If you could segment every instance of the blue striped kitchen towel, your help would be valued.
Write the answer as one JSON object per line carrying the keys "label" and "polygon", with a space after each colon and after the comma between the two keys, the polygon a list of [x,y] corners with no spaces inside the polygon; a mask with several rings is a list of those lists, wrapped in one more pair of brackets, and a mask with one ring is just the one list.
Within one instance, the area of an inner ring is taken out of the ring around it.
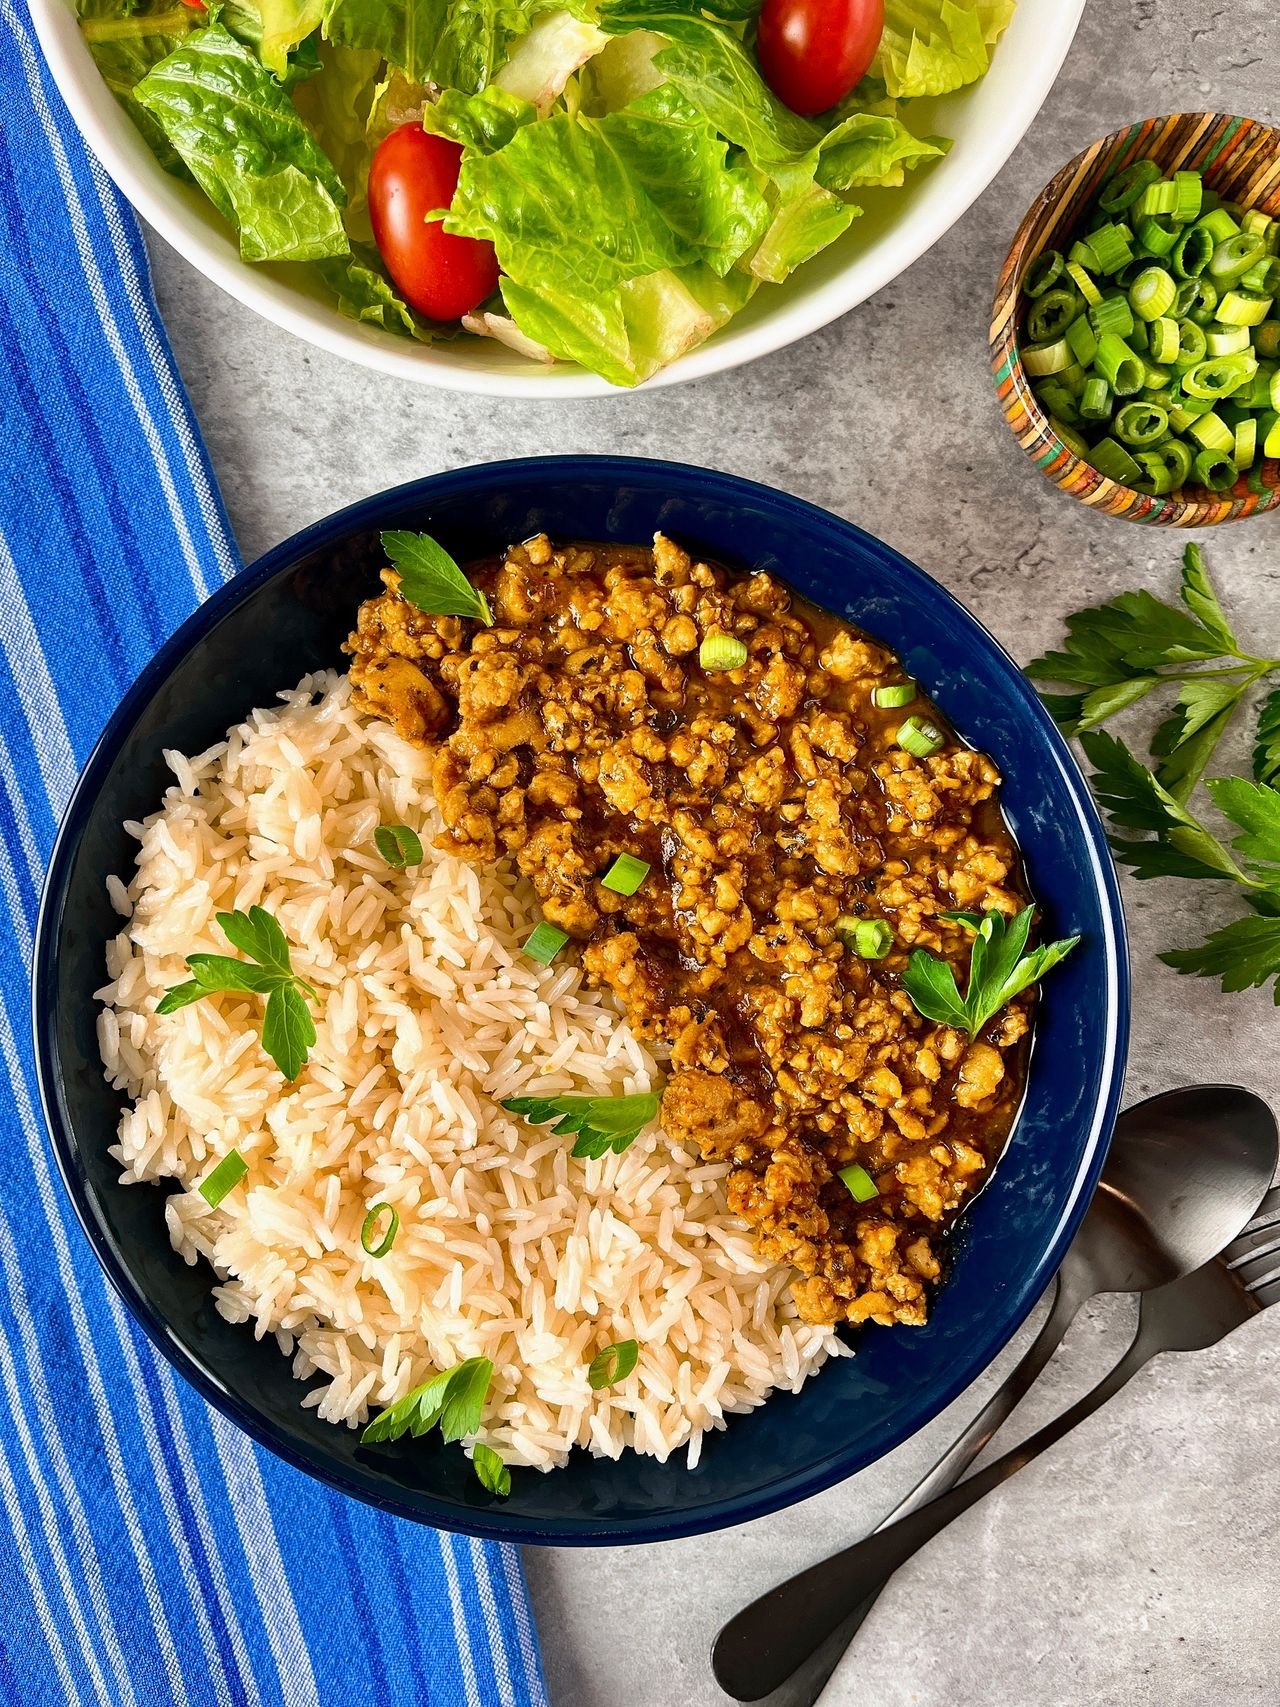
{"label": "blue striped kitchen towel", "polygon": [[264,1453],[171,1373],[110,1292],[63,1196],[37,1109],[26,1013],[29,960],[42,869],[77,770],[116,701],[162,640],[204,595],[238,570],[236,548],[152,298],[145,252],[134,217],[80,141],[14,0],[0,0],[0,922],[0,1045],[9,1077],[0,1212],[0,1702],[11,1707],[545,1707],[545,1694],[517,1551],[438,1534],[342,1499]]}

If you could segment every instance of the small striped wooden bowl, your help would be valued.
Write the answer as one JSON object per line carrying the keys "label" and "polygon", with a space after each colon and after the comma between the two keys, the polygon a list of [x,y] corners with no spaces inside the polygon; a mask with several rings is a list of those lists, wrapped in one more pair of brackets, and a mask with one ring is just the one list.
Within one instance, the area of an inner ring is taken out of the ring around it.
{"label": "small striped wooden bowl", "polygon": [[1191,527],[1231,521],[1280,507],[1280,462],[1260,461],[1229,490],[1217,493],[1194,485],[1163,497],[1149,497],[1105,477],[1065,446],[1035,400],[1018,351],[1025,303],[1018,286],[1025,270],[1046,247],[1066,251],[1103,181],[1138,158],[1153,158],[1167,174],[1182,168],[1197,168],[1221,197],[1280,217],[1280,131],[1253,119],[1213,113],[1189,113],[1149,119],[1109,135],[1080,152],[1046,186],[1022,222],[1001,270],[994,302],[990,338],[993,371],[1004,412],[1020,445],[1036,466],[1065,491],[1098,510],[1135,521]]}

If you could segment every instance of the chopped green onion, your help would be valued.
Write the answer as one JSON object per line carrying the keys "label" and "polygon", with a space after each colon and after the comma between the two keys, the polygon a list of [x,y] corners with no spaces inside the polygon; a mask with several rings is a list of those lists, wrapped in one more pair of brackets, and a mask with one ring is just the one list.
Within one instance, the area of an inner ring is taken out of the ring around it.
{"label": "chopped green onion", "polygon": [[1053,377],[1050,382],[1059,384],[1064,387],[1073,397],[1077,398],[1082,394],[1086,376],[1084,368],[1077,362]]}
{"label": "chopped green onion", "polygon": [[939,750],[945,743],[945,737],[937,727],[927,720],[918,716],[908,717],[900,726],[896,734],[897,745],[915,757],[924,758]]}
{"label": "chopped green onion", "polygon": [[1205,269],[1213,253],[1214,245],[1212,236],[1201,226],[1191,226],[1179,237],[1169,257],[1175,272],[1183,279],[1197,278]]}
{"label": "chopped green onion", "polygon": [[1204,358],[1208,350],[1206,330],[1194,321],[1186,319],[1179,326],[1179,352],[1173,363],[1176,370],[1184,372]]}
{"label": "chopped green onion", "polygon": [[1185,482],[1192,468],[1191,450],[1179,439],[1166,439],[1155,447],[1137,452],[1135,459],[1141,471],[1131,482],[1134,488],[1149,495],[1164,495],[1180,488]]}
{"label": "chopped green onion", "polygon": [[1097,368],[1117,395],[1126,396],[1137,392],[1143,384],[1143,364],[1123,340],[1113,332],[1107,331],[1100,336],[1096,364]]}
{"label": "chopped green onion", "polygon": [[1244,213],[1240,222],[1243,230],[1248,233],[1261,237],[1265,241],[1274,222],[1266,212],[1260,209],[1250,209]]}
{"label": "chopped green onion", "polygon": [[1050,414],[1048,420],[1050,427],[1064,445],[1077,457],[1088,458],[1089,448],[1087,443],[1075,427]]}
{"label": "chopped green onion", "polygon": [[1112,394],[1106,379],[1099,375],[1093,375],[1086,382],[1079,407],[1080,415],[1087,420],[1106,420],[1110,417],[1112,402]]}
{"label": "chopped green onion", "polygon": [[1274,414],[1269,412],[1260,419],[1260,431],[1264,433],[1263,452],[1266,458],[1280,458],[1280,413]]}
{"label": "chopped green onion", "polygon": [[1176,187],[1172,181],[1162,179],[1148,184],[1144,189],[1136,204],[1135,212],[1138,218],[1173,214],[1176,205],[1177,195]]}
{"label": "chopped green onion", "polygon": [[423,848],[420,838],[412,829],[403,824],[378,825],[374,833],[375,846],[387,864],[398,870],[421,864],[423,857]]}
{"label": "chopped green onion", "polygon": [[738,669],[746,663],[748,654],[746,644],[738,638],[717,630],[708,634],[701,644],[699,650],[699,663],[704,670],[710,672],[725,672]]}
{"label": "chopped green onion", "polygon": [[1261,238],[1246,233],[1238,232],[1216,243],[1208,264],[1208,272],[1216,287],[1222,289],[1235,283],[1266,254]]}
{"label": "chopped green onion", "polygon": [[1206,336],[1208,353],[1215,357],[1238,353],[1250,348],[1250,335],[1248,327],[1215,324],[1208,329]]}
{"label": "chopped green onion", "polygon": [[540,921],[522,945],[522,953],[528,958],[542,965],[549,965],[570,939],[567,933],[545,921]]}
{"label": "chopped green onion", "polygon": [[1179,228],[1168,219],[1159,216],[1142,218],[1137,233],[1140,249],[1148,255],[1163,258],[1171,252],[1180,235]]}
{"label": "chopped green onion", "polygon": [[615,858],[601,882],[603,887],[624,896],[633,896],[649,874],[651,868],[649,864],[628,854],[621,854]]}
{"label": "chopped green onion", "polygon": [[[390,1203],[380,1202],[371,1207],[363,1222],[360,1239],[363,1250],[372,1258],[381,1258],[391,1250],[400,1225],[400,1219],[397,1211]],[[379,1240],[376,1231],[377,1225],[385,1212],[391,1217],[385,1233]]]}
{"label": "chopped green onion", "polygon": [[837,1175],[856,1202],[869,1202],[880,1195],[879,1190],[869,1172],[861,1164],[853,1163],[837,1171]]}
{"label": "chopped green onion", "polygon": [[1138,401],[1126,404],[1120,408],[1115,417],[1113,430],[1118,438],[1130,447],[1147,448],[1159,442],[1168,431],[1168,415],[1165,409],[1155,404]]}
{"label": "chopped green onion", "polygon": [[1036,343],[1050,342],[1064,333],[1079,312],[1080,298],[1074,290],[1050,289],[1032,302],[1026,322],[1028,336]]}
{"label": "chopped green onion", "polygon": [[211,1209],[216,1209],[225,1198],[248,1174],[248,1165],[238,1151],[233,1149],[223,1158],[199,1184],[197,1189]]}
{"label": "chopped green onion", "polygon": [[1076,262],[1067,262],[1066,272],[1087,304],[1092,305],[1101,300],[1101,292],[1087,269]]}
{"label": "chopped green onion", "polygon": [[1252,379],[1257,369],[1257,361],[1250,350],[1228,355],[1207,358],[1183,373],[1180,381],[1181,389],[1188,397],[1218,400],[1230,395]]}
{"label": "chopped green onion", "polygon": [[1041,253],[1028,267],[1023,277],[1022,288],[1025,295],[1032,299],[1038,298],[1058,282],[1064,272],[1064,259],[1057,250],[1050,249]]}
{"label": "chopped green onion", "polygon": [[1160,267],[1149,267],[1142,271],[1129,290],[1129,302],[1135,314],[1145,321],[1153,321],[1167,313],[1175,299],[1177,288],[1172,276]]}
{"label": "chopped green onion", "polygon": [[626,1379],[635,1368],[638,1360],[638,1342],[633,1338],[608,1345],[594,1357],[589,1366],[587,1374],[588,1384],[594,1392]]}
{"label": "chopped green onion", "polygon": [[1228,290],[1217,305],[1217,319],[1224,324],[1250,327],[1261,324],[1266,320],[1271,308],[1273,299],[1269,296],[1261,296],[1240,290]]}
{"label": "chopped green onion", "polygon": [[1158,317],[1153,322],[1150,329],[1150,352],[1154,361],[1163,364],[1171,364],[1176,360],[1180,352],[1181,334],[1176,320],[1166,317]]}
{"label": "chopped green onion", "polygon": [[1109,331],[1125,338],[1134,330],[1134,319],[1128,299],[1119,293],[1104,297],[1087,311],[1089,322],[1099,339]]}
{"label": "chopped green onion", "polygon": [[1097,336],[1089,322],[1087,314],[1082,314],[1075,319],[1067,329],[1065,336],[1067,346],[1077,362],[1087,368],[1094,360],[1097,348]]}
{"label": "chopped green onion", "polygon": [[1240,227],[1224,206],[1219,206],[1203,214],[1197,223],[1197,228],[1203,230],[1216,245],[1226,241],[1240,233]]}
{"label": "chopped green onion", "polygon": [[1172,378],[1171,370],[1151,361],[1143,360],[1143,392],[1162,392],[1171,384]]}
{"label": "chopped green onion", "polygon": [[913,702],[916,696],[916,687],[913,681],[896,684],[888,684],[875,687],[872,691],[872,701],[875,706],[882,709],[891,709],[900,708]]}
{"label": "chopped green onion", "polygon": [[1174,303],[1169,313],[1179,323],[1185,318],[1198,296],[1198,285],[1196,280],[1183,278],[1178,283]]}
{"label": "chopped green onion", "polygon": [[1192,422],[1188,430],[1190,435],[1205,449],[1228,453],[1234,448],[1234,435],[1218,415],[1211,411]]}
{"label": "chopped green onion", "polygon": [[1235,424],[1234,435],[1233,460],[1238,470],[1244,471],[1252,466],[1256,458],[1258,434],[1258,419],[1253,416],[1245,416]]}
{"label": "chopped green onion", "polygon": [[1113,223],[1104,223],[1089,233],[1088,246],[1094,256],[1097,270],[1105,274],[1111,274],[1120,270],[1132,257],[1131,238],[1126,228]]}
{"label": "chopped green onion", "polygon": [[1089,450],[1088,459],[1093,467],[1105,477],[1128,486],[1140,472],[1139,466],[1129,452],[1113,438],[1105,437]]}
{"label": "chopped green onion", "polygon": [[1199,172],[1188,170],[1175,171],[1173,180],[1175,195],[1172,217],[1179,224],[1185,224],[1196,219],[1200,214],[1203,206],[1204,190],[1203,180]]}
{"label": "chopped green onion", "polygon": [[1057,373],[1072,365],[1072,353],[1065,339],[1059,339],[1052,343],[1044,345],[1031,345],[1022,351],[1023,364],[1028,374],[1034,377]]}
{"label": "chopped green onion", "polygon": [[1207,326],[1214,319],[1218,301],[1218,290],[1212,282],[1203,277],[1196,280],[1196,296],[1187,313],[1187,318],[1200,325]]}
{"label": "chopped green onion", "polygon": [[1229,489],[1238,478],[1238,471],[1230,456],[1216,449],[1204,448],[1194,458],[1194,471],[1199,482],[1211,490],[1217,491]]}
{"label": "chopped green onion", "polygon": [[841,941],[862,959],[877,960],[884,958],[894,945],[894,933],[884,919],[859,919],[851,915],[842,915],[836,921],[834,929]]}
{"label": "chopped green onion", "polygon": [[1074,395],[1059,379],[1047,378],[1036,389],[1036,394],[1048,414],[1073,425],[1078,423],[1080,418]]}
{"label": "chopped green onion", "polygon": [[1260,357],[1270,360],[1280,359],[1280,320],[1268,319],[1256,327],[1253,332],[1253,342],[1255,350]]}
{"label": "chopped green onion", "polygon": [[1137,201],[1149,184],[1158,181],[1161,175],[1159,166],[1147,157],[1135,161],[1118,172],[1103,186],[1098,196],[1098,205],[1104,212],[1112,213],[1124,210]]}
{"label": "chopped green onion", "polygon": [[1253,266],[1239,281],[1241,288],[1259,294],[1273,297],[1280,293],[1280,261],[1274,255],[1266,255]]}

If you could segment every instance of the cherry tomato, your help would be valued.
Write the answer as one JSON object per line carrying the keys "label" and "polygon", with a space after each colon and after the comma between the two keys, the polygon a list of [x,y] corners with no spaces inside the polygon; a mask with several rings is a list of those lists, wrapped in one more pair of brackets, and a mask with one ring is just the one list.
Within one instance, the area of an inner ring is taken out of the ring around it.
{"label": "cherry tomato", "polygon": [[450,206],[457,187],[462,149],[456,142],[424,132],[420,124],[407,122],[385,138],[374,153],[369,173],[368,200],[374,238],[391,278],[410,306],[428,318],[445,322],[458,319],[484,301],[495,290],[500,272],[492,243],[444,233],[439,221],[426,222],[428,212]]}
{"label": "cherry tomato", "polygon": [[194,10],[206,11],[207,7],[204,0],[182,0],[182,3]]}
{"label": "cherry tomato", "polygon": [[843,99],[866,73],[878,48],[884,24],[884,0],[764,0],[758,26],[758,57],[766,81],[781,101],[798,115],[813,115],[827,110]]}

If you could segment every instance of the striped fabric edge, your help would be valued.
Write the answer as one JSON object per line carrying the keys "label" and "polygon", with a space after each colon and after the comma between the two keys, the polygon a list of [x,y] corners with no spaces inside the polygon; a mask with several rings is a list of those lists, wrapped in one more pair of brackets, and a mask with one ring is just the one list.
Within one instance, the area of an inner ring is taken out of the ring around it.
{"label": "striped fabric edge", "polygon": [[1018,229],[998,278],[990,328],[991,367],[999,400],[1016,440],[1033,463],[1056,485],[1092,508],[1133,521],[1182,527],[1203,526],[1280,508],[1280,461],[1268,458],[1224,494],[1148,496],[1106,478],[1068,447],[1039,406],[1022,367],[1018,342],[1021,277],[1042,250],[1063,245],[1064,236],[1076,227],[1104,179],[1141,157],[1155,157],[1166,172],[1187,168],[1202,170],[1208,183],[1224,197],[1280,214],[1280,131],[1249,118],[1215,113],[1190,113],[1145,120],[1115,132],[1086,148],[1058,173],[1036,199]]}

